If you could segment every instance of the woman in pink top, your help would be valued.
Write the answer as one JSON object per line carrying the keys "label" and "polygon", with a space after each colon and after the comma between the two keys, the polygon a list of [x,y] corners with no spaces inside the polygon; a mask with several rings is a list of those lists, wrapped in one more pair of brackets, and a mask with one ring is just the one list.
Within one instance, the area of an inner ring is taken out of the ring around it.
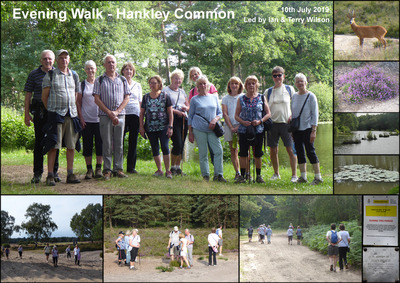
{"label": "woman in pink top", "polygon": [[[197,81],[198,77],[202,75],[202,74],[201,70],[197,67],[191,67],[189,71],[188,79],[188,83],[194,83]],[[199,94],[199,93],[196,86],[190,90],[189,95],[189,103],[191,99],[191,98]],[[216,88],[213,84],[210,83],[210,88],[208,92],[209,94],[213,94],[217,96],[218,96],[218,92]]]}

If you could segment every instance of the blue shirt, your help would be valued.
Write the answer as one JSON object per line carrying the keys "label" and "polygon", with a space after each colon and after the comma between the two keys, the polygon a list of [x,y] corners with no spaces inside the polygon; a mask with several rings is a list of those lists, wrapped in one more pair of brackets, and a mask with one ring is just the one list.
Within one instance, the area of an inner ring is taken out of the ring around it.
{"label": "blue shirt", "polygon": [[[24,89],[25,92],[29,92],[33,93],[33,100],[42,101],[42,83],[43,79],[46,74],[47,73],[42,70],[42,64],[41,66],[30,73],[27,79]],[[54,66],[53,69],[54,71]]]}
{"label": "blue shirt", "polygon": [[[262,114],[263,108],[262,94],[258,94],[257,97],[253,98],[252,100],[245,95],[241,96],[239,99],[241,107],[241,111],[239,115],[239,116],[242,120],[247,121],[261,120],[263,116]],[[238,133],[243,134],[247,133],[246,132],[246,127],[243,125],[241,123],[238,129]],[[263,133],[264,127],[262,122],[261,124],[256,126],[256,133]]]}
{"label": "blue shirt", "polygon": [[[217,97],[209,94],[205,96],[199,95],[193,97],[190,102],[190,108],[188,118],[188,125],[195,129],[199,131],[206,132],[213,132],[209,127],[209,123],[217,116],[222,117],[222,110]],[[207,119],[208,121],[204,120]]]}

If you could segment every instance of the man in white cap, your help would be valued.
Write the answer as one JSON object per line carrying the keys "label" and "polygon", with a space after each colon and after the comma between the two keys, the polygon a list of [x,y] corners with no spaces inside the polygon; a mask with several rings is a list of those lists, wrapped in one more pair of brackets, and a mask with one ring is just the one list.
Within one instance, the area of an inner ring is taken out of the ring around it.
{"label": "man in white cap", "polygon": [[61,49],[56,52],[56,57],[57,67],[53,70],[48,71],[43,79],[42,86],[42,100],[44,105],[48,112],[48,122],[46,125],[46,135],[44,147],[44,153],[48,152],[48,175],[45,182],[49,186],[55,186],[54,165],[56,157],[57,149],[60,149],[64,143],[67,150],[66,154],[67,158],[67,183],[80,183],[80,180],[73,173],[74,153],[81,129],[76,104],[76,97],[80,90],[79,76],[73,71],[68,68],[70,57],[67,50]]}
{"label": "man in white cap", "polygon": [[170,232],[169,236],[169,240],[167,248],[169,251],[171,257],[171,261],[175,260],[174,259],[174,256],[178,256],[179,254],[179,234],[181,233],[178,228],[179,227],[175,226],[173,231]]}

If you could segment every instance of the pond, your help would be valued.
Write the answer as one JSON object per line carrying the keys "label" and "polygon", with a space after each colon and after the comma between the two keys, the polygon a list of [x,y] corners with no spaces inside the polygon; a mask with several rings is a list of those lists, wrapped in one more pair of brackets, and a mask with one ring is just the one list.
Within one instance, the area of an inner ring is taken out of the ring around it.
{"label": "pond", "polygon": [[367,141],[369,140],[361,140],[361,143],[357,144],[341,144],[345,140],[350,140],[354,138],[361,139],[367,136],[368,131],[355,131],[348,135],[339,135],[335,136],[334,143],[334,153],[337,154],[399,154],[399,136],[390,136],[386,138],[380,137],[379,138],[379,134],[384,134],[384,131],[372,131],[372,134],[377,136],[377,140]]}
{"label": "pond", "polygon": [[[317,137],[315,143],[316,152],[319,159],[322,173],[327,172],[333,172],[333,153],[332,136],[333,130],[332,123],[325,123],[318,126]],[[279,162],[280,166],[290,167],[289,157],[285,148],[280,138],[279,145]],[[187,142],[185,145],[187,159],[192,160],[198,161],[198,153],[194,152],[195,145]],[[307,158],[307,172],[313,172],[312,168]],[[268,156],[269,154],[269,148],[268,150]],[[220,139],[223,141],[223,138]]]}
{"label": "pond", "polygon": [[[335,178],[334,187],[334,194],[387,194],[390,189],[399,185],[398,179],[399,173],[399,156],[335,156],[334,159],[335,164],[334,173]],[[359,178],[364,180],[373,175],[376,176],[380,174],[379,172],[389,173],[389,175],[397,176],[397,182],[386,182],[391,180],[389,178],[386,180],[366,181],[355,181],[353,180]],[[351,171],[356,175],[355,179],[343,181],[337,178],[337,176],[347,170],[347,171]],[[376,173],[364,173],[369,170]]]}

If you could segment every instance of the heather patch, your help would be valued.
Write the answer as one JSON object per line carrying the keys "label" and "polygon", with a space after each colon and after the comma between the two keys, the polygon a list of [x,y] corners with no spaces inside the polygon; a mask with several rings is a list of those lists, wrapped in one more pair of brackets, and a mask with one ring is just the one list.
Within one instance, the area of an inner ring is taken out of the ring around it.
{"label": "heather patch", "polygon": [[345,95],[345,100],[350,103],[362,103],[364,98],[372,98],[379,101],[387,100],[395,97],[399,95],[399,83],[397,77],[387,75],[380,69],[367,65],[363,67],[355,69],[343,75],[338,78],[338,86],[342,88],[342,90]]}

